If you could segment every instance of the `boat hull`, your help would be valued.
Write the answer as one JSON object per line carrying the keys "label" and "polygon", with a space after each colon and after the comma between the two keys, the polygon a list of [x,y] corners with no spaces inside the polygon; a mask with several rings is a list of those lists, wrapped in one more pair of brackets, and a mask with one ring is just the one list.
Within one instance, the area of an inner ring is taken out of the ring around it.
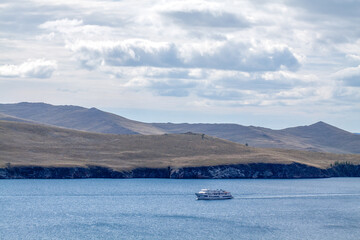
{"label": "boat hull", "polygon": [[231,199],[234,198],[230,195],[224,196],[214,196],[204,195],[206,196],[199,194],[196,193],[197,199],[198,200],[224,200]]}

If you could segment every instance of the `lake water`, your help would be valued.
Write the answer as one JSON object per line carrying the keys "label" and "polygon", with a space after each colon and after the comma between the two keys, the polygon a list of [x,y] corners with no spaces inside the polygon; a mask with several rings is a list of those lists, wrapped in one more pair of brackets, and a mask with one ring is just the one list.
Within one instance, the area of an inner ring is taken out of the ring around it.
{"label": "lake water", "polygon": [[[269,180],[189,180],[163,179],[91,179],[69,180],[0,180],[0,239],[360,239],[360,178],[333,178],[329,179]],[[210,188],[222,188],[233,192],[234,199],[218,201],[196,201],[194,193],[205,187]]]}

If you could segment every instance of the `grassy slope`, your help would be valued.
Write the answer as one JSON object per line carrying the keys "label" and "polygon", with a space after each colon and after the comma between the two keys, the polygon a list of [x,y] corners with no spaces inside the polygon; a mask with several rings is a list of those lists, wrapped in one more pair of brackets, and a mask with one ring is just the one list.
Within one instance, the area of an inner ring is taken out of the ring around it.
{"label": "grassy slope", "polygon": [[360,164],[360,155],[346,155],[297,151],[293,150],[253,148],[217,138],[195,134],[137,135],[119,135],[92,133],[47,126],[27,123],[0,121],[0,168],[9,163],[16,165],[61,166],[77,166],[96,165],[110,167],[117,170],[141,167],[161,167],[208,166],[213,165],[260,162],[265,163],[286,163],[297,162],[325,168],[336,161],[346,161]]}

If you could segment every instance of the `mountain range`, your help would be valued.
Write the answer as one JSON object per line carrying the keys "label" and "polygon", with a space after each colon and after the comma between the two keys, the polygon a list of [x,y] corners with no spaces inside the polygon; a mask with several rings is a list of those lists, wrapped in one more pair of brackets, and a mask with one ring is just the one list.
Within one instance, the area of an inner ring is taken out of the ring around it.
{"label": "mountain range", "polygon": [[[279,164],[288,165],[294,163],[325,169],[339,162],[348,162],[360,165],[360,154],[344,154],[322,153],[294,150],[258,148],[251,147],[207,135],[191,133],[179,134],[145,135],[136,134],[129,135],[94,133],[51,126],[24,122],[0,120],[0,168],[7,168],[27,166],[55,168],[68,167],[82,167],[97,166],[122,171],[144,168],[168,168],[199,167],[243,164]],[[262,171],[267,171],[265,165]]]}
{"label": "mountain range", "polygon": [[267,128],[251,126],[244,126],[237,124],[215,124],[203,123],[195,124],[183,123],[179,124],[171,123],[147,123],[131,120],[112,113],[105,112],[95,108],[87,108],[76,106],[56,106],[44,103],[24,103],[13,104],[0,104],[0,120],[43,124],[77,130],[100,133],[136,135],[157,135],[193,132],[207,135],[228,140],[234,142],[248,145],[254,147],[292,149],[316,152],[345,153],[360,154],[360,135],[348,132],[323,122],[318,122],[308,126],[303,126],[288,128],[280,130],[275,130]]}

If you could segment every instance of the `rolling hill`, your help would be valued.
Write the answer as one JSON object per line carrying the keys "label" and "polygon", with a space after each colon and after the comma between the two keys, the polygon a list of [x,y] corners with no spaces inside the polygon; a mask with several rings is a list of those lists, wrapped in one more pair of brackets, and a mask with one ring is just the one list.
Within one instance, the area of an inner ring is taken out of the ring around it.
{"label": "rolling hill", "polygon": [[86,109],[86,108],[75,106],[55,106],[43,103],[27,103],[14,104],[0,104],[0,113],[12,116],[18,118],[26,119],[34,122],[73,129],[86,131],[103,133],[124,134],[161,134],[166,133],[159,129],[149,124],[135,121],[124,118],[117,115],[101,111],[95,108]]}
{"label": "rolling hill", "polygon": [[319,152],[344,153],[360,154],[360,135],[351,133],[322,122],[315,123],[309,126],[304,126],[275,130],[260,127],[248,126],[244,126],[236,124],[191,124],[185,123],[181,124],[165,123],[146,123],[135,121],[110,113],[105,112],[95,108],[86,108],[75,106],[55,106],[43,103],[20,103],[16,104],[0,104],[0,119],[15,121],[26,121],[45,124],[79,130],[100,133],[123,134],[159,135],[167,133],[184,133],[189,132],[200,133],[244,144],[254,147],[292,149]]}
{"label": "rolling hill", "polygon": [[326,168],[335,163],[347,161],[356,164],[360,164],[360,155],[321,153],[279,149],[264,149],[251,147],[206,135],[189,133],[185,134],[141,135],[122,135],[93,133],[37,124],[9,121],[0,121],[0,167],[13,166],[50,166],[54,167],[93,166],[102,166],[117,170],[126,170],[138,168],[159,168],[176,167],[211,166],[234,164],[263,163],[276,163],[281,164],[300,163],[321,168]]}
{"label": "rolling hill", "polygon": [[291,128],[287,128],[282,130],[274,130],[266,128],[251,126],[247,127],[235,124],[185,124],[157,123],[153,125],[170,133],[180,133],[188,131],[203,133],[243,144],[248,143],[250,146],[266,148],[274,148],[293,149],[320,152],[345,153],[360,153],[360,136],[340,129],[323,122],[319,122],[308,126],[303,126]]}
{"label": "rolling hill", "polygon": [[19,118],[5,114],[0,113],[0,120],[8,121],[23,122],[32,122],[32,121]]}

